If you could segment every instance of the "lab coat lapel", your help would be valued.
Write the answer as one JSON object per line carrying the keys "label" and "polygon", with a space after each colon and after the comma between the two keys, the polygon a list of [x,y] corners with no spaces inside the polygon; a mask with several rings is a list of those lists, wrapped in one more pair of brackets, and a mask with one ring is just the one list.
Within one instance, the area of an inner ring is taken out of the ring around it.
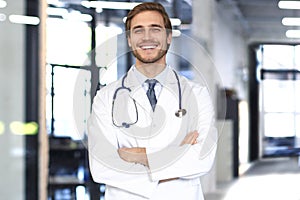
{"label": "lab coat lapel", "polygon": [[138,80],[133,71],[132,71],[133,69],[132,68],[128,71],[125,85],[131,89],[130,96],[132,98],[136,101],[137,105],[141,106],[143,109],[149,113],[153,112],[149,101],[145,91],[141,84]]}
{"label": "lab coat lapel", "polygon": [[[164,84],[163,82],[163,88],[158,98],[157,105],[165,106],[163,105],[164,103],[171,104],[178,104],[178,87],[177,80],[173,71],[173,70],[170,69],[168,72],[165,82]],[[174,110],[176,108],[175,106]],[[173,98],[174,96],[174,100]]]}
{"label": "lab coat lapel", "polygon": [[[178,110],[178,87],[176,78],[173,71],[169,69],[166,79],[164,84],[163,82],[163,86],[160,94],[158,97],[157,101],[156,110],[159,107],[165,111],[163,112],[170,113],[175,113],[176,110]],[[154,112],[154,118],[156,117],[160,117],[161,112]]]}

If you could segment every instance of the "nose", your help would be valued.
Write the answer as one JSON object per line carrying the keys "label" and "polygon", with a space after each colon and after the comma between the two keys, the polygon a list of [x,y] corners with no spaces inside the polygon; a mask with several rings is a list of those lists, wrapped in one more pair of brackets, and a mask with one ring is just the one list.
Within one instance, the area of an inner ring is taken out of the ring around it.
{"label": "nose", "polygon": [[151,38],[151,34],[150,29],[146,28],[144,32],[143,39],[145,40],[149,40]]}

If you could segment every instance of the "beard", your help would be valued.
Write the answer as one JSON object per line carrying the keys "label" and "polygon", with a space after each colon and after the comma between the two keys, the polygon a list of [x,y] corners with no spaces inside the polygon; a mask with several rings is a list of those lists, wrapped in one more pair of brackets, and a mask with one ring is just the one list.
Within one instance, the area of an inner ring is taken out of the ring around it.
{"label": "beard", "polygon": [[159,52],[153,57],[144,57],[136,50],[134,50],[132,51],[134,56],[141,62],[147,64],[149,64],[154,63],[158,61],[167,54],[167,50],[159,50]]}

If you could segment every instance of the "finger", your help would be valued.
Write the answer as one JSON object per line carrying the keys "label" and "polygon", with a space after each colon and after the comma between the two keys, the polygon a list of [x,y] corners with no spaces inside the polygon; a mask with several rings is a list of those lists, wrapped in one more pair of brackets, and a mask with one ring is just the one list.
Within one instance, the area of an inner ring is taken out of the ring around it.
{"label": "finger", "polygon": [[192,140],[191,144],[193,145],[197,143],[197,139],[199,135],[199,133],[195,131],[194,131],[192,135]]}

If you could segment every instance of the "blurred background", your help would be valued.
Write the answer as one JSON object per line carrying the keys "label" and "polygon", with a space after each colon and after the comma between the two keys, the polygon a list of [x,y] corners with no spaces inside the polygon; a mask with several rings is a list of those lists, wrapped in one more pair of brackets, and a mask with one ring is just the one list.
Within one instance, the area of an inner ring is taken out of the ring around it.
{"label": "blurred background", "polygon": [[[19,200],[74,200],[103,199],[105,185],[93,182],[89,172],[86,145],[86,125],[95,93],[105,85],[121,77],[134,62],[124,39],[124,18],[132,7],[148,0],[132,1],[121,0],[111,1],[57,0],[0,0],[0,161],[0,199]],[[215,104],[217,121],[220,136],[215,164],[211,172],[202,178],[204,194],[208,200],[262,199],[300,200],[300,193],[296,186],[300,184],[299,169],[300,103],[300,1],[251,0],[153,0],[164,5],[171,18],[174,31],[168,62],[182,74],[191,79],[195,79],[195,71],[200,72],[211,92]],[[191,38],[201,47],[201,51],[186,47],[179,38],[183,36]],[[79,113],[74,122],[74,112]]]}

